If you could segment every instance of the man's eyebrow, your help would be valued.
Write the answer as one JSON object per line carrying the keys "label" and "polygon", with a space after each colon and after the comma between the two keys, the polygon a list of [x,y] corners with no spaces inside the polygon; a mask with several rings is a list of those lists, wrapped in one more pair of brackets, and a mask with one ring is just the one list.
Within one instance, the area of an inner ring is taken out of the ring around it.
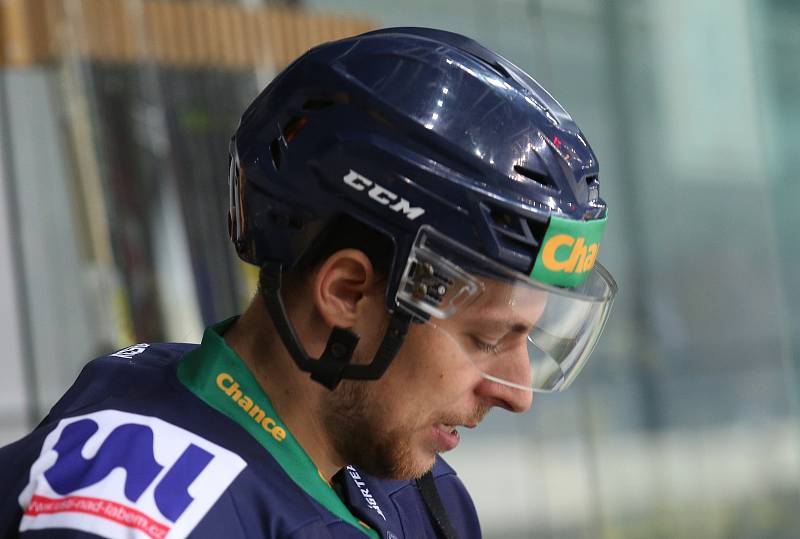
{"label": "man's eyebrow", "polygon": [[497,329],[504,329],[510,333],[529,333],[531,325],[520,320],[505,320],[491,319],[484,316],[480,316],[477,321],[480,324],[485,325],[489,325]]}
{"label": "man's eyebrow", "polygon": [[530,332],[531,326],[527,324],[519,322],[513,321],[509,321],[507,325],[510,332],[517,333],[526,333],[526,334]]}

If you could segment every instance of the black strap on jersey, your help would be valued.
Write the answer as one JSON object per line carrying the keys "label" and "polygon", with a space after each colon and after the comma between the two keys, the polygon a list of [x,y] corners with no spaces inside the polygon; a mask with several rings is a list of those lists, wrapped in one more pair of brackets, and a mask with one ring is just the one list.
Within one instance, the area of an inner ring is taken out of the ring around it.
{"label": "black strap on jersey", "polygon": [[359,336],[348,329],[336,327],[332,330],[323,353],[319,359],[310,358],[302,346],[288,317],[280,294],[282,265],[269,263],[262,267],[260,285],[267,309],[279,335],[299,369],[311,373],[311,378],[331,390],[335,389],[342,379],[376,380],[382,376],[399,350],[408,331],[413,317],[398,310],[392,314],[385,335],[371,363],[362,365],[350,364],[352,354],[359,341]]}
{"label": "black strap on jersey", "polygon": [[441,539],[458,539],[457,533],[448,516],[435,484],[432,470],[426,473],[416,481],[424,502],[432,519],[437,536]]}

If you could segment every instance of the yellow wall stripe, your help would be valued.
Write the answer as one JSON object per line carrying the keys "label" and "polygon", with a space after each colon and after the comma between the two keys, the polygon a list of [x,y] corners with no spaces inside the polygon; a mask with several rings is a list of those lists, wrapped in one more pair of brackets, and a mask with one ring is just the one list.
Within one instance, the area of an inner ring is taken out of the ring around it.
{"label": "yellow wall stripe", "polygon": [[58,62],[68,51],[98,62],[129,63],[148,61],[185,67],[248,68],[264,65],[283,66],[315,44],[375,29],[375,24],[365,19],[309,10],[280,7],[252,8],[216,1],[144,0],[0,0],[0,66],[23,66]]}

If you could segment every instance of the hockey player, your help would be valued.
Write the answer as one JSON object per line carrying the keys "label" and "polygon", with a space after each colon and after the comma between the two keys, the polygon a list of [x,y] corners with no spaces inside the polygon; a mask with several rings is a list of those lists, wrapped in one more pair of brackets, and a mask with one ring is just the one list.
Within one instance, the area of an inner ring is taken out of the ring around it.
{"label": "hockey player", "polygon": [[429,29],[399,28],[378,31],[313,48],[278,75],[245,112],[230,145],[230,234],[240,258],[261,267],[259,292],[243,315],[207,328],[201,345],[142,343],[93,361],[32,434],[0,451],[0,533],[3,537],[282,538],[479,538],[479,522],[466,489],[438,454],[457,447],[460,428],[474,428],[493,406],[520,413],[530,409],[533,391],[561,391],[571,383],[593,350],[607,317],[617,285],[596,261],[607,210],[600,196],[596,156],[570,117],[540,85],[510,62],[463,36]]}

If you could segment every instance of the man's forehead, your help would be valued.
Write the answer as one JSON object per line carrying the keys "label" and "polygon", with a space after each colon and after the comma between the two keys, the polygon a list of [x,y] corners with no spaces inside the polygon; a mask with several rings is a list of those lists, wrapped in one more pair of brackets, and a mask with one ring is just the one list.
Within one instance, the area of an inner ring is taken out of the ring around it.
{"label": "man's forehead", "polygon": [[512,281],[493,279],[483,279],[484,290],[481,296],[480,301],[488,305],[509,305],[513,306],[519,304],[536,304],[546,302],[548,294],[545,290],[540,289],[530,284],[519,281]]}
{"label": "man's forehead", "polygon": [[548,293],[522,283],[513,283],[494,280],[486,280],[484,290],[473,304],[467,309],[469,316],[483,319],[487,322],[498,322],[515,324],[522,323],[529,325],[540,317],[547,303]]}

